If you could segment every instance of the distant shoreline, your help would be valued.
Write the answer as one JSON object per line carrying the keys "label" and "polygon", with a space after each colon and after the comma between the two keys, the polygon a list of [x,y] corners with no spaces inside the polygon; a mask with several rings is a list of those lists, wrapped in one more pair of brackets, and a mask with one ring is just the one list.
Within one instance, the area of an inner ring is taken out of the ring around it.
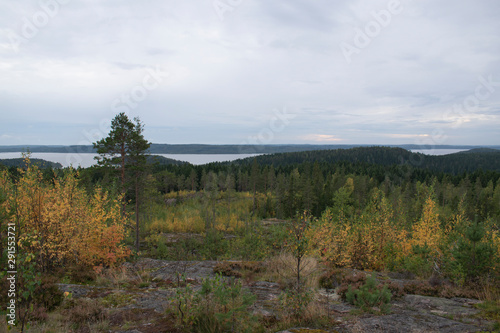
{"label": "distant shoreline", "polygon": [[[195,144],[156,144],[152,143],[149,154],[264,154],[275,153],[296,152],[316,150],[348,149],[358,147],[368,147],[372,146],[387,147],[397,147],[413,151],[453,149],[468,150],[478,148],[500,149],[500,145],[417,145],[413,144],[393,145],[362,144],[344,145],[319,145],[297,144],[267,145],[217,145]],[[5,145],[0,147],[0,153],[5,153],[24,152],[29,151],[33,153],[56,153],[91,154],[96,153],[92,145],[72,145],[68,146],[52,145],[25,145],[9,146]]]}

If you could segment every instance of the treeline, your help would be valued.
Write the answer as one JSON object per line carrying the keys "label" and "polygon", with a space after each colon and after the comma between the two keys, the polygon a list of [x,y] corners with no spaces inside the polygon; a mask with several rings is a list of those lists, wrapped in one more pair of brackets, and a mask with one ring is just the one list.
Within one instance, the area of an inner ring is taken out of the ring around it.
{"label": "treeline", "polygon": [[[315,151],[299,152],[282,154],[264,155],[257,157],[258,163],[267,165],[282,166],[298,165],[306,162],[311,162],[326,163],[330,164],[340,162],[364,163],[389,166],[394,165],[408,165],[418,169],[429,170],[433,172],[437,172],[457,174],[474,172],[478,170],[500,172],[500,150],[492,149],[473,149],[468,151],[445,155],[437,156],[427,155],[419,153],[413,153],[407,150],[401,148],[379,147],[356,147],[358,148]],[[249,159],[241,160],[241,163],[249,163]]]}
{"label": "treeline", "polygon": [[[483,219],[488,217],[500,219],[500,173],[497,171],[478,169],[472,172],[464,172],[456,174],[399,162],[412,160],[412,156],[422,156],[397,148],[372,147],[336,151],[310,152],[264,155],[231,163],[212,163],[200,166],[194,166],[190,164],[170,165],[150,164],[148,181],[143,184],[150,189],[149,194],[156,193],[160,196],[171,192],[186,191],[205,191],[209,182],[216,183],[219,191],[233,190],[240,192],[249,192],[253,195],[252,209],[255,215],[262,217],[290,218],[300,211],[306,210],[319,217],[326,208],[334,205],[335,193],[348,182],[352,183],[353,190],[350,198],[354,209],[360,211],[364,208],[373,189],[378,188],[395,203],[400,201],[410,220],[418,219],[419,207],[414,207],[416,199],[423,188],[432,188],[437,204],[444,209],[452,211],[457,209],[459,202],[464,198],[466,214],[472,219],[476,216]],[[443,161],[442,169],[449,160],[448,167],[463,168],[474,161],[481,161],[482,155],[487,162],[485,169],[492,169],[500,159],[500,153],[478,152],[480,153],[464,153],[438,157]],[[110,187],[114,180],[102,168],[93,167],[79,171],[84,184],[91,187],[97,184]],[[424,156],[421,163],[437,163],[438,159],[430,156]]]}
{"label": "treeline", "polygon": [[[0,159],[0,165],[4,165],[2,166],[9,168],[27,168],[26,162],[24,158],[13,158],[11,159]],[[47,161],[42,159],[32,158],[31,161],[32,165],[35,165],[41,168],[50,168],[59,169],[63,167],[61,163]]]}

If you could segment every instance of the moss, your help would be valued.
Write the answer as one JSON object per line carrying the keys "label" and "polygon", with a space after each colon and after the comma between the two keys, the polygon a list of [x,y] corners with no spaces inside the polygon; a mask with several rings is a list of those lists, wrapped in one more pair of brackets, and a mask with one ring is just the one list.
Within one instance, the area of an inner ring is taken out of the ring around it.
{"label": "moss", "polygon": [[246,261],[230,262],[226,261],[217,264],[214,268],[214,273],[219,273],[225,276],[231,276],[235,277],[240,278],[249,274],[261,272],[265,268],[261,262],[253,261]]}
{"label": "moss", "polygon": [[478,317],[484,319],[490,320],[495,322],[494,325],[493,330],[496,331],[500,331],[500,300],[496,300],[498,301],[486,301],[482,303],[475,305],[475,307],[481,311],[477,316]]}
{"label": "moss", "polygon": [[104,297],[100,300],[102,305],[106,307],[111,308],[121,307],[135,303],[134,296],[133,294],[129,294],[122,292],[118,292],[116,293],[112,293]]}

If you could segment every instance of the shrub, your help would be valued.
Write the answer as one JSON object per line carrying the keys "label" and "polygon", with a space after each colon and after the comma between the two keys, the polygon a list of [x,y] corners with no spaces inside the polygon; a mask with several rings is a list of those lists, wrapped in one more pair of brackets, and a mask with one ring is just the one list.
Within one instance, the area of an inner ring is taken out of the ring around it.
{"label": "shrub", "polygon": [[[283,252],[278,255],[270,258],[265,262],[266,274],[267,274],[266,278],[270,281],[277,281],[285,289],[296,288],[297,278],[296,258],[291,253]],[[316,259],[311,257],[304,257],[301,262],[301,287],[308,289],[316,288],[318,285],[318,263]]]}
{"label": "shrub", "polygon": [[323,273],[319,278],[319,286],[326,289],[334,289],[340,286],[343,276],[342,271],[339,269],[334,269]]}
{"label": "shrub", "polygon": [[410,294],[420,295],[427,296],[434,296],[432,297],[438,296],[439,290],[438,288],[432,286],[426,281],[412,281],[409,283],[405,284],[403,288],[405,293]]}
{"label": "shrub", "polygon": [[106,318],[106,314],[103,307],[98,300],[86,299],[82,298],[74,302],[74,307],[67,310],[67,315],[68,319],[78,327],[86,324],[93,323],[104,320]]}
{"label": "shrub", "polygon": [[394,282],[387,282],[385,283],[384,283],[390,291],[392,295],[392,298],[395,299],[402,298],[405,294],[403,286],[398,283]]}
{"label": "shrub", "polygon": [[202,281],[201,290],[195,292],[188,283],[184,288],[178,288],[175,296],[172,300],[170,311],[173,311],[178,319],[178,323],[195,332],[251,331],[255,323],[255,318],[247,309],[254,304],[255,296],[243,288],[240,280],[223,278],[219,273],[213,279],[207,278]]}
{"label": "shrub", "polygon": [[61,304],[63,300],[63,292],[60,291],[56,284],[57,279],[55,277],[47,276],[43,276],[41,279],[41,284],[35,288],[34,297],[34,302],[37,306],[42,308],[46,311],[51,311]]}
{"label": "shrub", "polygon": [[228,245],[228,241],[224,237],[223,233],[214,229],[211,229],[206,232],[205,237],[203,243],[203,248],[201,249],[201,253],[204,259],[213,260],[217,260],[227,253]]}
{"label": "shrub", "polygon": [[365,284],[358,289],[354,289],[350,284],[348,290],[346,294],[346,300],[351,304],[361,308],[364,311],[370,311],[374,307],[378,307],[382,313],[387,313],[390,311],[390,307],[391,293],[386,284],[380,289],[377,283],[376,279],[374,275],[371,275],[367,280]]}
{"label": "shrub", "polygon": [[307,308],[312,301],[314,297],[312,290],[298,290],[295,288],[290,288],[292,289],[287,289],[281,293],[279,298],[280,308],[281,311],[284,316],[291,319],[299,319],[304,316],[304,314]]}
{"label": "shrub", "polygon": [[74,265],[70,267],[69,266],[68,273],[69,277],[72,283],[73,282],[79,284],[83,284],[91,282],[95,280],[96,278],[96,272],[93,268],[89,266]]}
{"label": "shrub", "polygon": [[366,275],[360,272],[356,273],[352,274],[354,275],[344,275],[342,279],[342,283],[338,288],[337,292],[341,296],[342,300],[346,301],[346,294],[348,290],[349,286],[350,286],[354,289],[358,289],[365,283],[366,279]]}
{"label": "shrub", "polygon": [[493,260],[495,251],[492,244],[484,241],[485,231],[484,227],[480,224],[476,222],[468,227],[465,232],[465,238],[459,239],[458,245],[452,253],[459,271],[462,271],[465,277],[468,282],[474,281],[479,277],[487,273],[491,268],[493,264]]}
{"label": "shrub", "polygon": [[213,270],[214,270],[214,273],[223,275],[224,276],[242,278],[245,272],[252,273],[257,273],[263,271],[263,264],[259,262],[246,261],[236,262],[229,262],[225,261],[220,263],[217,263]]}

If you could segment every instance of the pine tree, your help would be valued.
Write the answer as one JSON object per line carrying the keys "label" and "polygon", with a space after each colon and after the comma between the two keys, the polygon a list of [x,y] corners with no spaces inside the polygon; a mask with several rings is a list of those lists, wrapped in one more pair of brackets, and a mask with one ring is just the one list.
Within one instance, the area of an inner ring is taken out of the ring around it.
{"label": "pine tree", "polygon": [[111,125],[111,130],[107,137],[100,140],[94,143],[94,147],[100,156],[97,157],[99,165],[109,167],[120,171],[121,189],[123,197],[122,208],[122,214],[125,214],[126,203],[127,185],[131,185],[134,190],[135,204],[136,230],[136,248],[139,252],[139,238],[140,224],[139,220],[140,192],[140,186],[142,177],[147,164],[147,160],[146,153],[151,144],[144,138],[143,133],[144,128],[138,117],[134,118],[134,122],[130,121],[127,115],[122,112],[115,116]]}

